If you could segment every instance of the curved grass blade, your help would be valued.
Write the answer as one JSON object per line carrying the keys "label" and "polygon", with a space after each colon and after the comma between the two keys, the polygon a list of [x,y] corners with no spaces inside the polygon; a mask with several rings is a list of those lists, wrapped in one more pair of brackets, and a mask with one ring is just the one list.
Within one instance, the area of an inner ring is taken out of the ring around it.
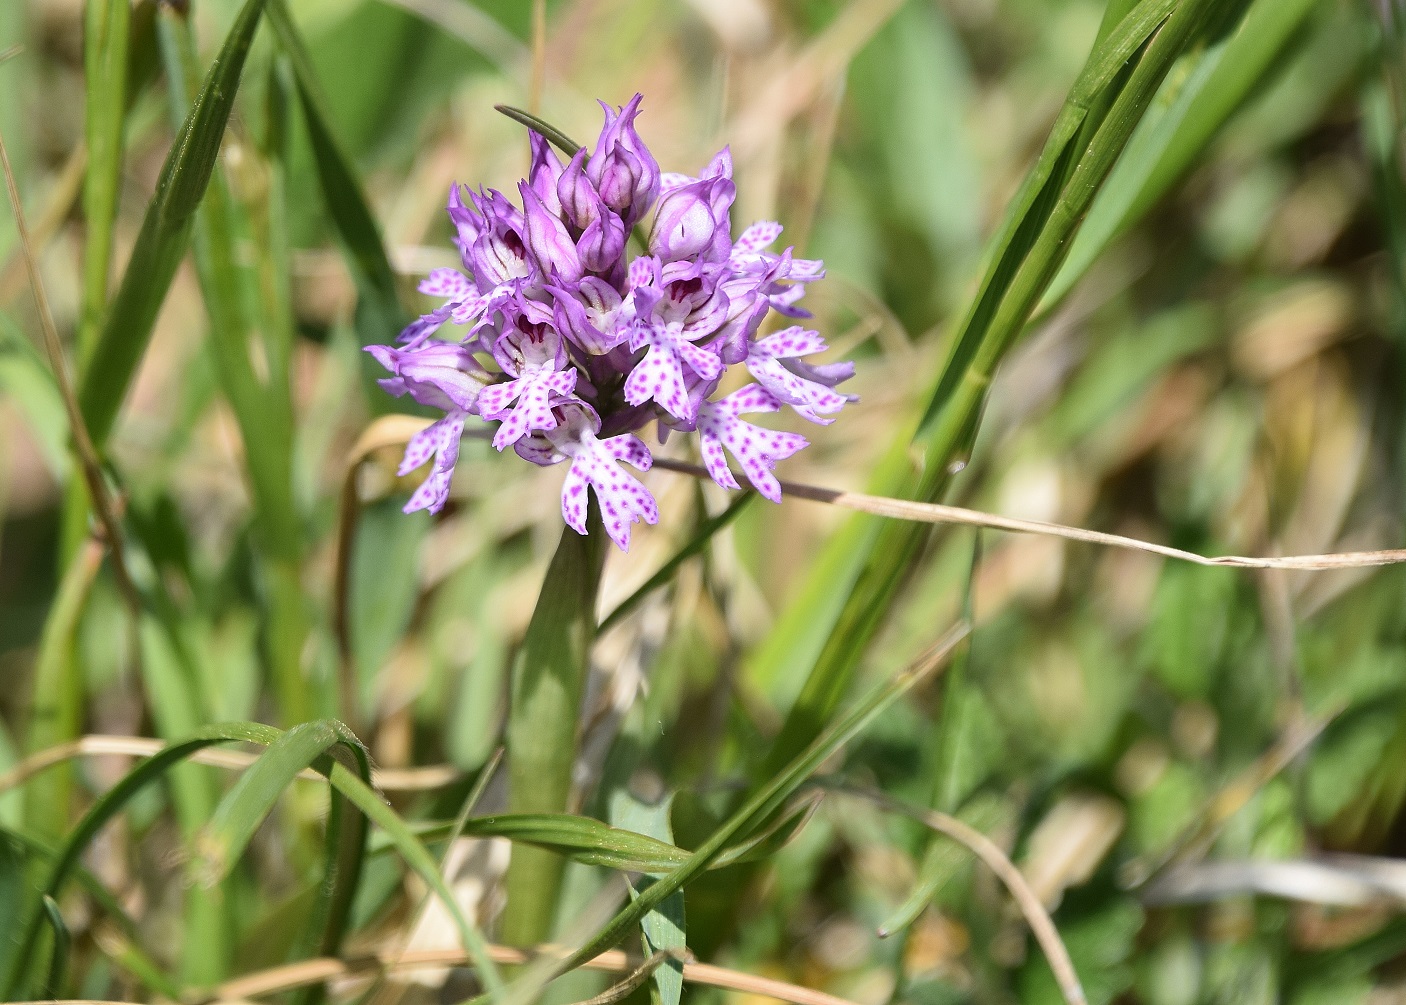
{"label": "curved grass blade", "polygon": [[354,168],[331,129],[327,106],[312,60],[283,0],[268,0],[268,17],[279,44],[290,63],[304,113],[326,209],[349,256],[365,305],[370,308],[367,329],[363,331],[363,342],[391,340],[400,330],[403,312],[398,302],[394,272],[379,228]]}
{"label": "curved grass blade", "polygon": [[537,977],[532,983],[513,987],[512,1005],[535,998],[541,985],[536,982],[550,980],[585,963],[601,951],[619,942],[648,914],[708,868],[730,842],[764,827],[789,797],[830,757],[917,683],[943,664],[969,632],[969,626],[960,623],[895,678],[877,686],[846,714],[833,721],[808,746],[750,796],[683,864],[652,884],[571,955]]}
{"label": "curved grass blade", "polygon": [[[95,803],[66,840],[45,887],[45,892],[56,897],[77,865],[85,849],[101,828],[137,793],[203,748],[227,742],[250,742],[268,747],[282,735],[281,731],[259,723],[245,722],[203,727],[185,740],[174,742],[136,767]],[[403,820],[357,775],[338,762],[332,762],[327,774],[332,785],[388,835],[409,865],[440,897],[456,922],[462,940],[486,988],[496,999],[504,986],[482,938],[470,924],[439,873],[436,863]],[[31,956],[42,920],[37,910],[24,922],[21,951],[0,995],[0,999],[11,1000],[24,975],[25,963]]]}
{"label": "curved grass blade", "polygon": [[733,521],[757,494],[752,492],[743,492],[722,512],[706,520],[700,525],[692,538],[660,567],[650,578],[628,597],[617,605],[598,625],[597,634],[602,634],[629,614],[654,591],[670,582],[680,566],[690,558],[702,552],[714,536]]}
{"label": "curved grass blade", "polygon": [[[640,920],[644,952],[651,958],[663,955],[668,958],[653,971],[652,1005],[679,1005],[683,987],[682,956],[687,951],[684,891],[677,890]],[[610,798],[610,815],[613,822],[671,845],[673,841],[670,813],[673,799],[672,795],[654,806],[635,799],[626,789],[617,789]],[[655,881],[647,876],[629,884],[632,899]]]}
{"label": "curved grass blade", "polygon": [[1040,305],[1042,315],[1061,302],[1110,244],[1144,216],[1188,170],[1224,124],[1285,63],[1280,57],[1318,4],[1318,0],[1257,0],[1248,9],[1238,29],[1188,59],[1188,71],[1163,87],[1164,92],[1139,124],[1124,153],[1094,203],[1064,263]]}
{"label": "curved grass blade", "polygon": [[370,783],[370,764],[364,748],[343,724],[329,719],[293,726],[276,739],[226,793],[197,839],[197,875],[208,885],[214,885],[226,877],[280,797],[302,771],[317,763],[329,750],[340,745],[353,753],[358,773],[364,783]]}
{"label": "curved grass blade", "polygon": [[246,0],[167,158],[135,244],[123,280],[95,346],[79,392],[80,405],[96,446],[105,442],[149,339],[159,310],[189,242],[195,214],[212,173],[246,59],[263,9],[264,0]]}
{"label": "curved grass blade", "polygon": [[[1056,272],[1088,208],[1174,62],[1197,38],[1218,0],[1180,0],[1167,16],[1165,0],[1143,0],[1095,49],[1062,110],[1046,146],[1022,188],[992,249],[980,288],[960,328],[912,444],[922,458],[902,493],[906,497],[931,501],[939,497],[975,434],[995,369],[1021,332]],[[816,734],[846,693],[860,657],[883,622],[896,593],[929,536],[926,532],[884,526],[879,530],[801,692],[760,771],[762,778],[784,764]],[[1119,90],[1095,129],[1085,128],[1086,109],[1110,83]],[[1121,78],[1122,68],[1140,52],[1132,72]]]}
{"label": "curved grass blade", "polygon": [[533,113],[505,104],[497,104],[493,108],[509,118],[540,134],[559,149],[570,159],[581,149],[581,144],[575,142],[560,130]]}
{"label": "curved grass blade", "polygon": [[45,918],[53,932],[53,947],[50,960],[50,965],[44,988],[44,998],[56,1000],[63,997],[61,993],[64,974],[71,945],[71,934],[63,918],[56,901],[52,896],[45,894],[42,899],[43,910]]}

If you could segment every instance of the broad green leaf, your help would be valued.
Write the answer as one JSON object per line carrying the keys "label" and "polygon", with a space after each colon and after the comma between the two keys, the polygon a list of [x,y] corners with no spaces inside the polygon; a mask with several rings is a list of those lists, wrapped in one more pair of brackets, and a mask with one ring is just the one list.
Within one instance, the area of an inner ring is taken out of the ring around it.
{"label": "broad green leaf", "polygon": [[[677,890],[641,920],[645,956],[663,952],[673,954],[652,970],[654,1005],[678,1005],[683,989],[682,955],[686,950],[686,920],[683,890]],[[650,805],[634,798],[627,790],[618,789],[610,796],[610,818],[616,826],[652,837],[672,846],[673,838],[670,817],[673,795],[655,805]],[[631,896],[636,897],[654,881],[644,876],[638,884],[631,884]]]}
{"label": "broad green leaf", "polygon": [[96,446],[105,442],[149,339],[159,310],[187,247],[196,212],[211,176],[238,87],[241,73],[262,12],[264,0],[246,0],[164,164],[154,197],[149,204],[120,287],[97,342],[79,391],[80,405]]}
{"label": "broad green leaf", "polygon": [[[523,813],[558,813],[566,809],[576,754],[575,738],[595,625],[597,595],[607,540],[598,516],[593,515],[588,536],[565,526],[513,668],[506,737],[510,792],[509,809]],[[551,937],[563,864],[559,857],[535,848],[515,848],[507,876],[508,899],[502,923],[502,937],[511,944],[530,947]]]}

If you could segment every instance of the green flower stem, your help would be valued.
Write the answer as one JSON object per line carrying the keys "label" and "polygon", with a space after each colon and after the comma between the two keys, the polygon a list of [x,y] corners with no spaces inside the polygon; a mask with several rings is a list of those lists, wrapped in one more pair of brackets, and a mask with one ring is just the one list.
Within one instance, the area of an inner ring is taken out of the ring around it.
{"label": "green flower stem", "polygon": [[[566,810],[576,749],[576,732],[591,646],[595,635],[595,606],[606,545],[605,533],[593,516],[590,535],[583,536],[566,527],[547,573],[522,646],[512,671],[507,743],[510,786],[509,809],[519,813],[552,813]],[[551,937],[564,859],[550,851],[519,845],[514,847],[507,879],[507,902],[500,937],[510,945],[531,946]]]}

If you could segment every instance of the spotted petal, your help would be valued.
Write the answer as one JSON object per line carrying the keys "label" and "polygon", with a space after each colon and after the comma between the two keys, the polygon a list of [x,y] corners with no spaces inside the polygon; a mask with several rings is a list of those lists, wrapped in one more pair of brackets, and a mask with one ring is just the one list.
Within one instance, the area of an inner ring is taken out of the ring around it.
{"label": "spotted petal", "polygon": [[[484,389],[479,398],[480,413],[486,419],[502,421],[492,443],[500,452],[534,430],[554,429],[557,424],[552,412],[552,396],[567,396],[574,390],[578,372],[573,369],[558,371],[547,369],[525,370],[517,379],[492,385]],[[514,400],[518,401],[517,408],[508,410]]]}
{"label": "spotted petal", "polygon": [[686,363],[695,374],[709,381],[721,374],[722,364],[715,354],[690,342],[684,335],[681,324],[639,324],[631,336],[630,347],[633,351],[648,345],[649,352],[632,370],[624,385],[625,400],[634,406],[653,400],[673,417],[689,422],[694,418],[694,407],[689,399],[683,368]]}
{"label": "spotted petal", "polygon": [[406,514],[427,508],[431,513],[438,513],[447,501],[465,420],[465,412],[456,410],[415,435],[410,441],[397,473],[404,476],[434,457],[434,465],[430,473],[412,495],[404,508]]}
{"label": "spotted petal", "polygon": [[565,522],[580,534],[587,534],[588,486],[594,490],[607,534],[624,551],[628,550],[632,525],[642,520],[651,525],[658,522],[658,509],[653,496],[638,480],[624,472],[616,462],[625,461],[642,470],[650,470],[653,460],[648,448],[638,437],[628,434],[601,440],[587,431],[577,443],[561,448],[571,453],[572,464],[562,489],[562,511]]}
{"label": "spotted petal", "polygon": [[698,423],[702,456],[709,473],[720,486],[732,489],[740,488],[728,466],[724,448],[734,456],[757,491],[774,503],[781,500],[780,485],[772,472],[777,462],[791,456],[809,444],[806,438],[797,434],[772,430],[756,426],[737,418],[742,413],[778,411],[781,402],[759,385],[753,383],[716,402],[706,402],[699,408]]}

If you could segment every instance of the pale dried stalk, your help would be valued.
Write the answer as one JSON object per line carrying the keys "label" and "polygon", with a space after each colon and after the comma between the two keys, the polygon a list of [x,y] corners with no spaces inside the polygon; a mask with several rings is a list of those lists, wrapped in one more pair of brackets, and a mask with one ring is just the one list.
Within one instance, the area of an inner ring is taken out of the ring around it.
{"label": "pale dried stalk", "polygon": [[[1256,569],[1284,569],[1313,571],[1384,566],[1406,562],[1406,549],[1279,557],[1208,556],[1138,539],[1047,522],[1005,517],[965,508],[842,491],[782,480],[780,484],[784,494],[889,518],[936,524],[957,524],[1020,533],[1040,534],[1078,542],[1139,551],[1205,566]],[[703,479],[711,477],[703,467],[658,457],[653,466]]]}
{"label": "pale dried stalk", "polygon": [[[109,756],[152,757],[168,745],[162,741],[143,737],[94,734],[36,752],[0,776],[0,793],[13,789],[49,768],[78,757]],[[420,791],[444,787],[461,778],[463,774],[452,765],[442,764],[409,769],[372,769],[372,783],[377,789],[389,792]],[[197,752],[188,758],[191,762],[232,770],[243,770],[258,760],[258,753],[236,750],[209,748]],[[306,780],[323,781],[323,776],[307,768],[296,777]]]}
{"label": "pale dried stalk", "polygon": [[1048,912],[1021,872],[1001,849],[984,834],[953,816],[908,804],[875,790],[845,786],[827,786],[833,790],[866,799],[888,811],[905,815],[965,846],[986,864],[1008,889],[1045,955],[1066,1002],[1070,1005],[1087,1005],[1087,1000],[1067,950]]}
{"label": "pale dried stalk", "polygon": [[[265,970],[224,983],[217,988],[215,1001],[224,1002],[260,997],[307,985],[381,969],[411,969],[424,966],[451,966],[467,964],[467,954],[460,949],[414,951],[390,960],[379,955],[363,960],[315,959]],[[716,966],[685,961],[683,965],[683,979],[687,982],[763,996],[795,1005],[856,1005],[849,1000],[797,985]],[[609,973],[628,973],[640,970],[642,961],[616,949],[601,954],[584,964],[584,968]],[[540,946],[532,953],[503,946],[489,945],[488,950],[493,962],[505,965],[523,965],[539,954],[561,953],[560,946]]]}
{"label": "pale dried stalk", "polygon": [[129,607],[135,625],[140,615],[141,598],[128,572],[120,524],[103,475],[98,455],[81,412],[67,367],[59,337],[39,271],[22,204],[4,140],[0,134],[0,161],[32,292],[51,365],[69,422],[74,446],[93,506],[102,525],[118,586]]}

